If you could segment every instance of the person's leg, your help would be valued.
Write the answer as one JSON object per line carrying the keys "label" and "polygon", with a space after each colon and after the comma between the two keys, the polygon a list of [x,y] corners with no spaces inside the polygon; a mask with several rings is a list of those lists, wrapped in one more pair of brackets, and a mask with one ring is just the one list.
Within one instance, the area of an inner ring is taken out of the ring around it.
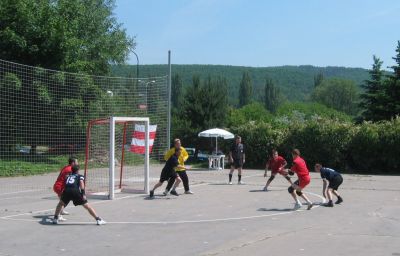
{"label": "person's leg", "polygon": [[232,182],[232,176],[235,169],[235,167],[233,163],[231,165],[229,176],[229,184],[233,183]]}
{"label": "person's leg", "polygon": [[97,223],[97,225],[103,225],[107,223],[99,217],[96,213],[93,207],[92,207],[88,204],[86,200],[85,200],[86,202],[82,205],[96,221]]}
{"label": "person's leg", "polygon": [[180,177],[178,176],[180,175],[176,175],[175,182],[173,188],[170,193],[173,195],[177,196],[179,195],[176,191],[176,189],[179,185],[181,181]]}
{"label": "person's leg", "polygon": [[173,186],[175,182],[175,178],[170,178],[169,177],[167,186],[164,192],[164,194],[168,194],[168,193],[171,189]]}
{"label": "person's leg", "polygon": [[267,190],[269,185],[270,185],[272,181],[275,177],[276,174],[272,173],[271,174],[271,175],[266,184],[264,188],[265,192]]}
{"label": "person's leg", "polygon": [[57,205],[54,215],[54,219],[57,219],[58,220],[60,213],[62,210],[64,206],[64,203],[60,200],[58,204]]}
{"label": "person's leg", "polygon": [[338,190],[332,190],[332,192],[337,198],[337,202],[336,200],[335,204],[339,204],[343,202],[343,199],[337,191]]}
{"label": "person's leg", "polygon": [[87,203],[86,203],[82,205],[89,213],[91,216],[97,220],[98,218],[98,217],[94,209]]}
{"label": "person's leg", "polygon": [[189,181],[186,171],[181,171],[179,172],[178,173],[180,178],[181,178],[184,188],[185,192],[188,191],[190,191],[189,186]]}
{"label": "person's leg", "polygon": [[242,174],[242,168],[240,165],[238,168],[238,184],[242,184],[241,180]]}
{"label": "person's leg", "polygon": [[156,183],[152,190],[154,192],[158,187],[162,186],[163,182],[159,181],[157,184]]}

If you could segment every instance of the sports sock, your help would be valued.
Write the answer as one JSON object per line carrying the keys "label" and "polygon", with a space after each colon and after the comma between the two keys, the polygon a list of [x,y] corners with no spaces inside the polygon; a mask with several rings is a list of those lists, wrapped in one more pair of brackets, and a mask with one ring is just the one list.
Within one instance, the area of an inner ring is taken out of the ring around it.
{"label": "sports sock", "polygon": [[241,181],[241,176],[243,175],[238,175],[238,181]]}
{"label": "sports sock", "polygon": [[96,220],[101,220],[101,218],[100,217],[96,217]]}
{"label": "sports sock", "polygon": [[229,182],[231,182],[232,178],[232,174],[229,174]]}

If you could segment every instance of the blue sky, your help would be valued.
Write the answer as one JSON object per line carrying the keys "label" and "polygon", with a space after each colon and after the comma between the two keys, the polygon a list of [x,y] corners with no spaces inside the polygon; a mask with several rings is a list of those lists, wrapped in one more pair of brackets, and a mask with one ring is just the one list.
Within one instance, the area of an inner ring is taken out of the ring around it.
{"label": "blue sky", "polygon": [[[373,54],[384,61],[383,68],[394,64],[393,58],[396,54],[395,50],[400,36],[400,0],[394,0],[282,0],[276,1],[270,0],[116,0],[115,16],[127,31],[128,35],[136,37],[137,46],[135,51],[139,57],[140,64],[167,64],[167,51],[172,50],[172,64],[217,64],[239,66],[266,67],[270,66],[293,65],[336,66],[371,68]],[[133,54],[127,62],[136,65],[136,59]]]}

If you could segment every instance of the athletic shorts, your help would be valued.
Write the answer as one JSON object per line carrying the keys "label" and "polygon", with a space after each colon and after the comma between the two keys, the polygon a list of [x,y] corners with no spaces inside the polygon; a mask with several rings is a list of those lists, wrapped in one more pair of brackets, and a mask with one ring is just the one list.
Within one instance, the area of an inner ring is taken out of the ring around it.
{"label": "athletic shorts", "polygon": [[275,175],[274,176],[279,173],[279,174],[284,175],[284,172],[283,171],[275,170],[277,171],[271,170],[271,175]]}
{"label": "athletic shorts", "polygon": [[170,171],[172,170],[163,169],[160,176],[160,180],[158,181],[162,182],[167,181],[171,178],[176,179],[174,178],[178,177],[178,175],[175,170]]}
{"label": "athletic shorts", "polygon": [[71,200],[72,200],[74,205],[76,206],[79,205],[83,205],[87,203],[87,200],[83,198],[82,194],[81,193],[78,189],[65,189],[61,196],[61,200],[64,204],[66,206],[68,205]]}
{"label": "athletic shorts", "polygon": [[233,166],[235,169],[240,168],[244,167],[243,166],[243,161],[239,159],[236,160],[235,158],[234,160],[231,164],[231,168]]}
{"label": "athletic shorts", "polygon": [[61,197],[64,187],[61,185],[56,183],[55,185],[54,183],[53,190],[59,197]]}
{"label": "athletic shorts", "polygon": [[330,188],[334,190],[338,190],[339,186],[342,184],[343,180],[342,176],[341,175],[337,175],[333,177],[329,182],[328,188]]}
{"label": "athletic shorts", "polygon": [[303,177],[299,177],[297,181],[294,183],[296,184],[302,189],[303,189],[309,184],[311,179],[310,180],[310,176],[301,176]]}

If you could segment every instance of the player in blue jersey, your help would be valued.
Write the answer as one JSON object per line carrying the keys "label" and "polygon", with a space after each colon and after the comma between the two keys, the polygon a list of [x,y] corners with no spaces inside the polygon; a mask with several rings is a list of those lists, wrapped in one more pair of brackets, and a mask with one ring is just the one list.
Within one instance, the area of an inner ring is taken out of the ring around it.
{"label": "player in blue jersey", "polygon": [[320,173],[321,177],[323,180],[323,196],[329,199],[327,203],[323,204],[323,206],[329,207],[333,207],[332,192],[337,198],[337,202],[336,200],[335,204],[339,204],[343,202],[342,198],[337,191],[339,187],[343,182],[343,180],[342,175],[338,172],[330,168],[324,167],[321,164],[317,163],[315,165],[315,171]]}
{"label": "player in blue jersey", "polygon": [[84,176],[79,174],[79,165],[73,165],[72,168],[72,174],[68,175],[65,181],[65,188],[62,194],[54,215],[53,224],[58,224],[59,219],[59,214],[65,206],[67,206],[72,199],[74,206],[81,205],[95,218],[97,225],[102,225],[107,223],[99,217],[96,213],[94,209],[88,204],[85,193]]}

